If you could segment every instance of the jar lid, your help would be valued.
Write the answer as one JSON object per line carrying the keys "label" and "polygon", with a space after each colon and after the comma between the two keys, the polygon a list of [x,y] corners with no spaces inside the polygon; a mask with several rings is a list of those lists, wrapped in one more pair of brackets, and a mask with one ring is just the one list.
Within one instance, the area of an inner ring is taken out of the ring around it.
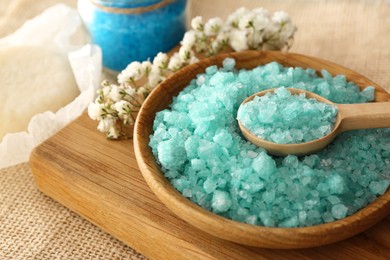
{"label": "jar lid", "polygon": [[140,14],[153,11],[164,7],[174,2],[176,0],[121,0],[117,1],[111,0],[88,0],[93,4],[100,9],[104,11],[109,13],[126,14]]}
{"label": "jar lid", "polygon": [[90,0],[93,2],[97,4],[101,5],[105,7],[122,8],[132,8],[149,6],[160,2],[163,0]]}

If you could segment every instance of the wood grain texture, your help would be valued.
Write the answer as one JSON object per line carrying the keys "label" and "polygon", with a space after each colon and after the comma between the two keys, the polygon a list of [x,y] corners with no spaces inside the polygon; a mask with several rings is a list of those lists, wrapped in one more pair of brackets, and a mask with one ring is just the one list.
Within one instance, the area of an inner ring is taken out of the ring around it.
{"label": "wood grain texture", "polygon": [[354,104],[346,104],[338,105],[339,113],[341,117],[340,122],[340,132],[352,130],[372,128],[386,128],[390,127],[390,102],[374,102],[376,103]]}
{"label": "wood grain texture", "polygon": [[233,57],[236,61],[236,67],[250,69],[261,64],[276,61],[286,66],[299,66],[305,68],[312,68],[316,70],[327,69],[332,75],[344,74],[348,80],[352,80],[361,88],[370,85],[376,88],[376,101],[390,101],[390,95],[375,83],[355,72],[335,64],[323,60],[296,54],[277,52],[266,52],[248,51],[239,53],[223,54],[183,68],[158,86],[148,97],[141,109],[135,126],[134,141],[135,153],[138,164],[145,179],[151,189],[165,205],[181,218],[202,230],[223,239],[250,246],[270,248],[303,248],[324,245],[345,239],[355,235],[371,227],[390,213],[390,191],[388,191],[368,206],[349,217],[336,221],[311,227],[295,228],[275,228],[256,226],[233,221],[214,214],[192,203],[172,187],[168,180],[164,177],[157,164],[149,146],[149,137],[152,132],[153,121],[156,113],[168,107],[174,97],[198,74],[204,72],[207,67],[214,64],[220,66],[226,57]]}

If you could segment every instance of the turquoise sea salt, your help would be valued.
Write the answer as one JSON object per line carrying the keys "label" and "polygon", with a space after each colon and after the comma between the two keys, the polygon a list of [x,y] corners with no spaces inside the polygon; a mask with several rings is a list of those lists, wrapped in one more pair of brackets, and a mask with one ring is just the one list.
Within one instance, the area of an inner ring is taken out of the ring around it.
{"label": "turquoise sea salt", "polygon": [[284,87],[280,87],[273,93],[270,92],[263,96],[255,96],[253,100],[241,105],[238,110],[237,118],[243,126],[253,134],[265,140],[280,144],[293,144],[311,141],[325,136],[331,132],[337,117],[337,107],[333,105],[320,102],[313,98],[307,98],[305,94],[292,95],[290,91]]}
{"label": "turquoise sea salt", "polygon": [[329,146],[319,153],[299,158],[291,155],[283,158],[270,156],[262,149],[246,141],[239,130],[236,118],[239,106],[246,97],[263,90],[282,86],[304,89],[317,93],[336,103],[357,103],[371,101],[374,97],[374,88],[368,87],[362,91],[353,83],[346,80],[344,76],[332,77],[327,71],[322,71],[322,77],[317,76],[313,69],[288,68],[274,62],[249,70],[234,70],[234,60],[225,60],[223,68],[209,67],[204,74],[198,75],[173,101],[170,108],[157,113],[154,123],[154,132],[150,137],[150,146],[165,175],[176,189],[193,202],[210,211],[230,219],[256,225],[280,227],[293,227],[310,226],[340,219],[352,214],[374,200],[386,191],[390,178],[390,129],[378,129],[355,131],[341,134]]}

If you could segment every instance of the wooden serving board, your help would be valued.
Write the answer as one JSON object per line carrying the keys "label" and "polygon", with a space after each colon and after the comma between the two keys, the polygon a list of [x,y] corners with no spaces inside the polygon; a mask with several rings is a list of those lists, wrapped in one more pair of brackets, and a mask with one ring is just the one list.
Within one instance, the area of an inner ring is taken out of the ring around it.
{"label": "wooden serving board", "polygon": [[308,258],[345,259],[390,259],[390,217],[386,218],[375,226],[363,233],[344,241],[329,245],[315,248],[295,250],[276,250],[247,247],[219,239],[199,230],[175,216],[159,201],[146,184],[138,168],[133,149],[132,140],[120,141],[108,141],[105,136],[96,130],[96,122],[89,119],[88,115],[84,114],[57,134],[36,148],[31,155],[30,163],[37,185],[42,192],[93,223],[131,247],[150,258],[159,259],[257,259],[271,258],[276,259]]}

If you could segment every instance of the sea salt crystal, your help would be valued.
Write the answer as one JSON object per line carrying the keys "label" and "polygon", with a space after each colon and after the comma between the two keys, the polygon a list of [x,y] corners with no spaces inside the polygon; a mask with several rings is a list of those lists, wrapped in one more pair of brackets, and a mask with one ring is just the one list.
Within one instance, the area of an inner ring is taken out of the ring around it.
{"label": "sea salt crystal", "polygon": [[306,186],[306,185],[310,183],[311,179],[311,177],[306,176],[304,177],[303,177],[301,181],[302,185]]}
{"label": "sea salt crystal", "polygon": [[196,136],[190,136],[185,142],[185,148],[188,159],[191,158],[196,158],[197,156],[197,150],[199,146],[199,143],[200,139]]}
{"label": "sea salt crystal", "polygon": [[335,219],[340,219],[344,218],[347,214],[348,208],[342,204],[337,204],[332,207],[332,214]]}
{"label": "sea salt crystal", "polygon": [[198,146],[197,152],[198,156],[202,159],[207,160],[211,158],[214,158],[218,156],[218,148],[216,144],[212,142],[207,141],[203,141],[199,147]]}
{"label": "sea salt crystal", "polygon": [[332,175],[328,177],[327,182],[329,189],[332,194],[340,194],[344,193],[345,187],[346,186],[343,177],[342,177],[336,173],[333,173]]}
{"label": "sea salt crystal", "polygon": [[339,198],[336,196],[332,196],[334,195],[327,197],[327,199],[330,203],[334,205],[335,204],[339,204],[341,202]]}
{"label": "sea salt crystal", "polygon": [[232,145],[233,141],[231,134],[230,134],[226,131],[224,131],[222,130],[213,137],[213,141],[218,144],[220,145],[228,148]]}
{"label": "sea salt crystal", "polygon": [[206,193],[209,194],[215,191],[217,187],[217,183],[210,177],[208,178],[207,178],[203,185],[203,187]]}
{"label": "sea salt crystal", "polygon": [[272,216],[272,213],[268,211],[260,211],[259,216],[260,219],[264,226],[271,226],[271,227],[275,225],[275,221]]}
{"label": "sea salt crystal", "polygon": [[226,58],[223,62],[223,68],[227,70],[233,70],[235,66],[235,60],[231,58]]}
{"label": "sea salt crystal", "polygon": [[[269,156],[265,150],[246,141],[241,134],[235,118],[240,104],[245,98],[264,89],[283,86],[304,89],[320,94],[336,103],[356,103],[370,101],[374,94],[373,88],[361,91],[354,83],[348,82],[344,76],[334,77],[326,71],[322,71],[323,78],[317,76],[315,70],[298,68],[286,68],[274,62],[249,70],[236,70],[231,65],[233,61],[226,61],[225,68],[219,69],[215,66],[207,68],[205,74],[198,75],[196,79],[175,98],[169,109],[164,110],[156,114],[153,129],[149,144],[165,176],[179,192],[195,203],[208,210],[234,220],[256,225],[279,227],[298,227],[315,225],[330,222],[350,215],[364,207],[386,191],[389,185],[390,175],[390,129],[380,129],[353,131],[340,134],[329,146],[319,153],[299,158],[293,155],[282,158]],[[317,133],[305,134],[300,130],[290,131],[290,134],[282,135],[280,131],[275,131],[275,138],[282,140],[307,139],[328,131],[324,126]],[[268,121],[278,113],[273,102],[268,108],[268,114],[263,114],[262,120]],[[309,106],[302,106],[309,118],[318,116],[319,112]],[[298,116],[300,110],[295,111],[289,106],[286,119]],[[326,107],[318,107],[320,114],[324,113]],[[283,89],[282,95],[289,96]]]}
{"label": "sea salt crystal", "polygon": [[274,160],[270,156],[263,152],[259,154],[256,158],[254,158],[252,165],[253,170],[257,173],[259,177],[265,180],[268,180],[272,174],[276,171],[276,165]]}
{"label": "sea salt crystal", "polygon": [[380,181],[374,181],[370,183],[369,188],[372,193],[375,194],[383,195],[387,189],[387,188],[389,185],[389,180],[382,180]]}
{"label": "sea salt crystal", "polygon": [[193,193],[193,190],[191,189],[184,189],[182,194],[184,194],[182,195],[188,198],[192,197]]}
{"label": "sea salt crystal", "polygon": [[245,221],[245,222],[249,224],[256,225],[257,223],[257,218],[259,218],[255,215],[251,215],[247,217]]}
{"label": "sea salt crystal", "polygon": [[268,204],[272,203],[275,198],[275,191],[273,190],[269,191],[267,191],[263,193],[262,199]]}
{"label": "sea salt crystal", "polygon": [[280,225],[280,227],[295,227],[299,224],[298,217],[296,216],[292,216],[294,217],[291,217],[283,221]]}
{"label": "sea salt crystal", "polygon": [[259,154],[255,152],[250,150],[250,151],[247,152],[247,155],[248,157],[253,159],[257,157],[258,155]]}
{"label": "sea salt crystal", "polygon": [[162,165],[167,169],[179,169],[182,167],[186,160],[186,152],[184,148],[177,145],[177,143],[173,140],[168,140],[162,142],[158,144],[157,150],[159,155],[158,158]]}
{"label": "sea salt crystal", "polygon": [[325,212],[322,216],[323,219],[325,223],[331,222],[335,220],[335,219],[332,214],[333,213],[328,212]]}
{"label": "sea salt crystal", "polygon": [[204,160],[200,159],[192,159],[191,161],[191,165],[193,170],[198,171],[206,169],[206,164]]}
{"label": "sea salt crystal", "polygon": [[298,214],[298,219],[301,225],[305,225],[304,224],[307,218],[307,212],[305,211],[300,211]]}
{"label": "sea salt crystal", "polygon": [[198,84],[196,85],[200,85],[199,86],[205,83],[205,77],[201,75],[202,76],[199,76],[196,83]]}
{"label": "sea salt crystal", "polygon": [[218,190],[214,192],[213,195],[211,203],[212,209],[216,212],[226,212],[232,205],[232,201],[229,193],[224,191],[218,191]]}
{"label": "sea salt crystal", "polygon": [[370,86],[365,88],[364,88],[362,92],[361,91],[361,95],[365,98],[370,101],[374,100],[375,96],[375,91],[374,87]]}
{"label": "sea salt crystal", "polygon": [[299,164],[299,162],[297,156],[291,155],[286,156],[283,160],[281,164],[287,167],[293,168],[297,168]]}

